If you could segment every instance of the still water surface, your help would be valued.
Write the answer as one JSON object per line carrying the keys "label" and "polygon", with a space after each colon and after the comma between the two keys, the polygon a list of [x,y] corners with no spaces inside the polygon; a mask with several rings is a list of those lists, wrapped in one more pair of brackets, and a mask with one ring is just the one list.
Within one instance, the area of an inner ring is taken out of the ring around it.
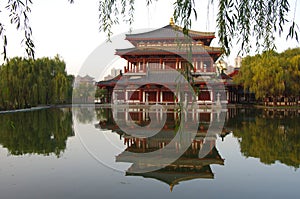
{"label": "still water surface", "polygon": [[[198,159],[198,153],[203,145],[203,139],[211,122],[218,119],[217,114],[206,111],[197,113],[200,121],[197,135],[188,149],[179,159],[169,166],[156,171],[144,173],[131,173],[137,166],[137,162],[133,163],[131,157],[125,156],[125,151],[136,153],[145,153],[157,150],[168,144],[168,137],[178,129],[177,122],[178,116],[172,112],[167,113],[166,122],[158,136],[151,139],[135,139],[125,134],[116,123],[115,113],[111,109],[99,108],[65,108],[61,109],[47,109],[28,112],[22,112],[6,114],[0,114],[0,198],[6,199],[15,198],[110,198],[192,198],[298,198],[300,194],[300,122],[300,113],[296,111],[268,111],[252,109],[230,109],[225,112],[226,117],[223,130],[216,137],[210,151],[205,158]],[[136,124],[146,127],[149,120],[144,110],[132,110],[129,114]],[[121,110],[118,114],[123,114]]]}

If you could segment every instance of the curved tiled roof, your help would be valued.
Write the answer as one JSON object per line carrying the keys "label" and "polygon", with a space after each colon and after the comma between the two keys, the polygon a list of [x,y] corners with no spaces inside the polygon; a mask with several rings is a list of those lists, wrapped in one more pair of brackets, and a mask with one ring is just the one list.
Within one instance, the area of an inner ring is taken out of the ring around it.
{"label": "curved tiled roof", "polygon": [[[139,40],[156,39],[154,40],[161,39],[172,39],[185,38],[186,36],[185,34],[184,36],[183,30],[181,27],[174,25],[167,25],[167,26],[147,32],[134,34],[126,34],[126,39],[130,41],[131,40]],[[213,32],[201,32],[197,31],[189,30],[188,34],[191,38],[195,39],[197,38],[199,39],[204,38],[202,39],[209,38],[213,38],[215,37],[215,33]]]}
{"label": "curved tiled roof", "polygon": [[114,78],[109,80],[105,80],[97,82],[97,86],[115,86],[116,83],[121,79],[122,75],[120,73],[118,76],[114,77]]}

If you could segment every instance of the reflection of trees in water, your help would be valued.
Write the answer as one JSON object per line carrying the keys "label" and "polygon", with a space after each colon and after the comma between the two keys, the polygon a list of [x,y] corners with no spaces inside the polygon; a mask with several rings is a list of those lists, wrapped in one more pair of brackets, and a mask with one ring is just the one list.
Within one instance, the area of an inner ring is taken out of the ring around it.
{"label": "reflection of trees in water", "polygon": [[72,117],[72,113],[70,109],[45,109],[43,110],[28,112],[20,112],[11,114],[7,114],[1,115],[0,126],[0,144],[4,147],[8,149],[9,153],[13,155],[34,154],[38,154],[49,155],[53,152],[58,158],[66,148],[66,141],[69,136],[74,136]]}
{"label": "reflection of trees in water", "polygon": [[260,161],[266,164],[272,164],[276,162],[274,161],[279,161],[284,164],[295,167],[295,168],[299,168],[300,164],[300,133],[299,114],[296,112],[271,112],[267,113],[253,115],[252,116],[245,114],[242,116],[242,114],[237,117],[244,119],[237,120],[234,117],[234,120],[239,122],[235,125],[236,129],[234,131],[234,136],[240,138],[240,145],[242,154],[247,157],[255,157],[260,159]]}
{"label": "reflection of trees in water", "polygon": [[88,124],[93,122],[95,115],[95,109],[92,107],[80,107],[73,110],[75,111],[75,115],[77,120],[78,121],[83,124]]}

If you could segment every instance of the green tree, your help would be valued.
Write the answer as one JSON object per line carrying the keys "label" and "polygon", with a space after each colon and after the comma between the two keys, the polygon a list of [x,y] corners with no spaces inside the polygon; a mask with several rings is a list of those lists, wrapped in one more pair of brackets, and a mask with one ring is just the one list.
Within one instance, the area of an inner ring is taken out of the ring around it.
{"label": "green tree", "polygon": [[93,99],[94,101],[95,97],[95,90],[96,88],[94,84],[90,84],[85,82],[80,82],[79,80],[78,85],[78,86],[74,88],[74,93],[73,98],[75,103],[93,103],[89,100]]}
{"label": "green tree", "polygon": [[284,71],[284,75],[285,93],[286,96],[291,98],[292,100],[296,97],[300,95],[300,85],[299,81],[300,75],[300,48],[296,48],[294,49],[289,49],[283,52],[280,57],[280,62]]}
{"label": "green tree", "polygon": [[30,59],[26,59],[18,57],[10,59],[7,63],[2,65],[0,68],[0,109],[8,109],[25,108],[38,105],[68,103],[70,103],[72,98],[72,92],[74,76],[66,74],[65,62],[57,56],[54,59],[42,58],[36,60]]}
{"label": "green tree", "polygon": [[95,93],[95,97],[96,99],[100,99],[102,103],[105,102],[105,98],[107,97],[108,93],[108,92],[106,89],[102,89],[98,87],[97,86]]}
{"label": "green tree", "polygon": [[[230,54],[230,49],[233,45],[233,38],[237,37],[241,44],[240,48],[248,52],[251,47],[251,39],[254,35],[258,51],[261,47],[265,50],[274,48],[275,33],[282,34],[286,25],[288,32],[287,37],[294,38],[298,41],[298,33],[299,29],[295,21],[296,15],[290,5],[291,0],[217,0],[219,1],[211,0],[211,10],[216,3],[218,7],[217,22],[218,34],[220,39],[220,43],[225,50],[226,54]],[[99,8],[100,30],[106,32],[109,39],[112,34],[112,26],[116,25],[122,20],[130,25],[134,22],[135,0],[99,0]],[[25,45],[25,49],[29,57],[34,57],[34,44],[32,40],[32,30],[30,25],[28,16],[31,12],[32,0],[8,0],[7,5],[4,4],[5,8],[0,7],[0,11],[6,8],[11,22],[16,28],[24,33],[24,38],[22,41]],[[203,8],[203,1],[187,0],[174,0],[174,17],[175,21],[183,25],[183,32],[187,33],[191,25],[193,17],[197,19],[197,13],[201,12]],[[5,31],[6,24],[0,22],[0,35],[2,39],[4,57],[6,57],[7,35]],[[146,5],[150,5],[153,0],[145,0]],[[72,4],[75,0],[67,0]],[[289,17],[289,14],[294,17]]]}
{"label": "green tree", "polygon": [[265,52],[259,55],[252,56],[248,56],[243,60],[241,69],[238,75],[234,80],[238,83],[243,85],[245,90],[249,90],[252,92],[254,92],[257,99],[263,99],[267,97],[271,97],[276,102],[277,99],[283,97],[289,98],[289,101],[295,101],[295,98],[299,96],[300,92],[300,85],[299,81],[300,75],[300,47],[295,49],[289,49],[279,54],[273,51]]}

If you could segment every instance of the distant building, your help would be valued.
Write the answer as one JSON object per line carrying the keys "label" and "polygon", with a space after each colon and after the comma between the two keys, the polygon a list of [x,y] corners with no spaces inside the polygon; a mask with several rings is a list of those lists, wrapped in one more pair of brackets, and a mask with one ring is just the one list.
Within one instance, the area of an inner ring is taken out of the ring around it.
{"label": "distant building", "polygon": [[96,82],[94,78],[88,75],[86,75],[83,77],[82,78],[79,74],[75,79],[74,88],[78,88],[80,84],[81,85],[83,85],[84,83],[85,86],[90,85],[95,85],[95,81]]}
{"label": "distant building", "polygon": [[94,103],[94,98],[95,98],[94,94],[95,86],[95,82],[94,78],[88,75],[86,75],[83,77],[82,77],[78,75],[75,79],[73,91],[73,103]]}
{"label": "distant building", "polygon": [[110,74],[105,77],[104,76],[104,80],[110,80],[114,78],[122,73],[122,71],[123,70],[119,69],[112,68],[111,70],[111,74]]}
{"label": "distant building", "polygon": [[118,76],[121,72],[122,70],[121,69],[117,69],[113,68],[112,70],[111,68],[111,75],[114,77]]}
{"label": "distant building", "polygon": [[239,56],[235,58],[235,66],[233,67],[237,68],[240,68],[242,63],[242,58],[243,57]]}

